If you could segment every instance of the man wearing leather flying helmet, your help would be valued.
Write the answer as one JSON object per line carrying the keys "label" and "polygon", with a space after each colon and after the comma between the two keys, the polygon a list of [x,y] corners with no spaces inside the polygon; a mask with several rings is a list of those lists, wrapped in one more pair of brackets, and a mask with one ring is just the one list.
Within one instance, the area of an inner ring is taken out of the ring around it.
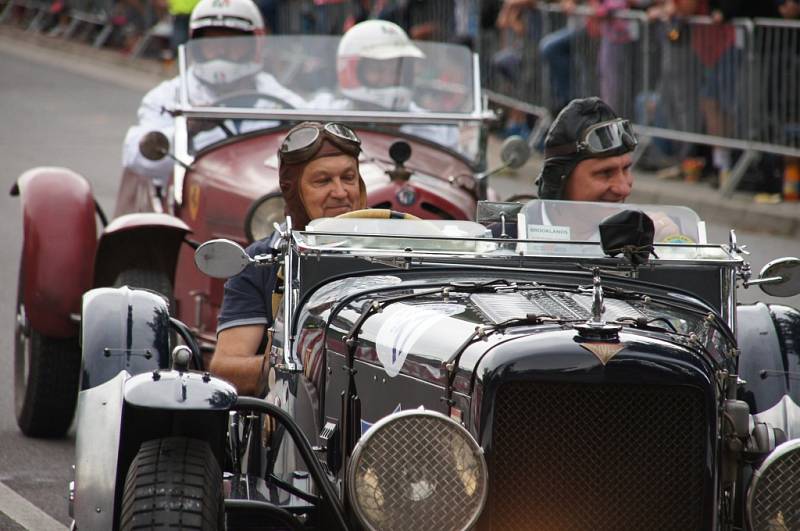
{"label": "man wearing leather flying helmet", "polygon": [[539,198],[605,202],[623,202],[631,192],[633,182],[631,153],[638,143],[629,121],[619,117],[607,104],[597,97],[574,99],[559,113],[549,129],[545,141],[545,161],[537,182]]}
{"label": "man wearing leather flying helmet", "polygon": [[[279,148],[279,184],[285,203],[285,213],[292,218],[292,228],[302,230],[313,219],[335,216],[366,207],[366,188],[359,171],[358,157],[361,151],[360,141],[353,130],[342,124],[334,123],[304,122],[291,129]],[[226,281],[222,306],[218,320],[216,349],[210,367],[211,372],[233,383],[240,394],[257,396],[263,394],[266,383],[268,342],[267,330],[273,323],[278,300],[272,300],[279,281],[279,267],[251,267]],[[271,253],[278,243],[278,235],[274,234],[250,245],[246,250],[250,256]]]}
{"label": "man wearing leather flying helmet", "polygon": [[[619,117],[604,101],[596,97],[573,99],[558,115],[549,129],[545,141],[545,162],[537,181],[539,199],[602,202],[624,202],[632,190],[633,182],[631,153],[638,143],[629,121]],[[654,225],[655,241],[672,241],[676,237],[682,238],[683,231],[666,214],[650,212]],[[586,233],[579,239],[590,239],[596,232],[596,226],[586,226]],[[559,209],[557,205],[551,205],[547,216],[555,217]]]}

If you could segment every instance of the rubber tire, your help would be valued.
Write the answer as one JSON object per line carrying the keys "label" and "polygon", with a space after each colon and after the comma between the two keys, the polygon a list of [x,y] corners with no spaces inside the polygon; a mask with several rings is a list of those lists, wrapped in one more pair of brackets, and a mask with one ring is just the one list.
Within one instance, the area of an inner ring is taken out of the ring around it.
{"label": "rubber tire", "polygon": [[[21,275],[18,290],[14,348],[14,378],[15,412],[18,425],[22,432],[28,437],[52,438],[61,437],[65,435],[72,423],[78,396],[81,364],[81,354],[78,337],[54,338],[43,335],[31,327],[24,310],[23,283]],[[25,369],[27,358],[28,373],[26,378]]]}
{"label": "rubber tire", "polygon": [[222,487],[222,472],[207,442],[202,440],[180,437],[172,437],[147,441],[142,444],[127,473],[122,498],[120,517],[120,531],[166,529],[178,529],[211,531],[224,528],[224,503]]}
{"label": "rubber tire", "polygon": [[114,287],[128,286],[132,288],[141,288],[156,292],[162,295],[168,301],[170,314],[174,314],[174,296],[172,283],[167,274],[161,271],[144,269],[128,269],[120,272],[116,278],[114,283]]}

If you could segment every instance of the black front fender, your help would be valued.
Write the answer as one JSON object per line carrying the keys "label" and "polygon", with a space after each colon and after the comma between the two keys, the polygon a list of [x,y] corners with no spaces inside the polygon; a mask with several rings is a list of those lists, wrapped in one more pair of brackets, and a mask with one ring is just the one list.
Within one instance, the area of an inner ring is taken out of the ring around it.
{"label": "black front fender", "polygon": [[758,303],[738,306],[738,341],[740,350],[739,377],[746,381],[742,388],[742,399],[748,402],[752,412],[761,422],[768,422],[775,427],[783,429],[789,437],[800,437],[800,344],[800,311],[786,306]]}
{"label": "black front fender", "polygon": [[86,293],[83,298],[82,321],[82,389],[89,389],[110,380],[123,370],[133,375],[169,366],[169,340],[170,322],[167,301],[155,293],[123,287],[119,288],[97,288]]}

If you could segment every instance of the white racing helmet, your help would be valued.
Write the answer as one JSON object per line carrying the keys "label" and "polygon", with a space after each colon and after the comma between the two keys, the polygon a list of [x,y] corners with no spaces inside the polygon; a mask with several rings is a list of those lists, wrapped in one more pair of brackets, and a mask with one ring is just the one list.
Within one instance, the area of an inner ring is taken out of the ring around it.
{"label": "white racing helmet", "polygon": [[[404,30],[396,24],[382,20],[369,20],[355,25],[345,33],[340,41],[337,53],[337,71],[341,93],[351,99],[388,109],[406,110],[411,100],[413,79],[403,72],[413,75],[413,61],[402,61],[402,59],[420,59],[425,57],[424,53],[412,42]],[[373,61],[391,61],[397,62],[398,68],[396,78],[391,86],[370,86],[365,79],[364,70]]]}
{"label": "white racing helmet", "polygon": [[[203,32],[209,28],[229,30],[234,34],[240,33],[244,36],[264,36],[264,21],[258,8],[252,0],[200,0],[191,13],[189,23],[189,39],[203,38]],[[262,69],[260,44],[253,38],[252,51],[245,59],[233,60],[226,58],[210,58],[196,57],[192,72],[202,81],[212,84],[227,84],[255,74]]]}

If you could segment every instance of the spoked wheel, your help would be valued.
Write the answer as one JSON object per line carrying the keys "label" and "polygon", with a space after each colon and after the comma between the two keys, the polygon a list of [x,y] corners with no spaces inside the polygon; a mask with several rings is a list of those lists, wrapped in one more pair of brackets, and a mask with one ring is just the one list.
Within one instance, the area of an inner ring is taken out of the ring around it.
{"label": "spoked wheel", "polygon": [[15,411],[18,425],[24,434],[31,437],[59,437],[64,435],[72,423],[77,399],[80,376],[81,355],[77,337],[65,338],[54,338],[43,335],[33,328],[29,322],[25,307],[21,275],[18,290],[15,330],[14,364],[15,380]]}
{"label": "spoked wheel", "polygon": [[222,488],[222,472],[207,442],[201,440],[179,437],[172,437],[148,441],[142,444],[128,471],[124,487],[120,520],[121,531],[155,529],[215,530],[224,528],[224,502]]}

